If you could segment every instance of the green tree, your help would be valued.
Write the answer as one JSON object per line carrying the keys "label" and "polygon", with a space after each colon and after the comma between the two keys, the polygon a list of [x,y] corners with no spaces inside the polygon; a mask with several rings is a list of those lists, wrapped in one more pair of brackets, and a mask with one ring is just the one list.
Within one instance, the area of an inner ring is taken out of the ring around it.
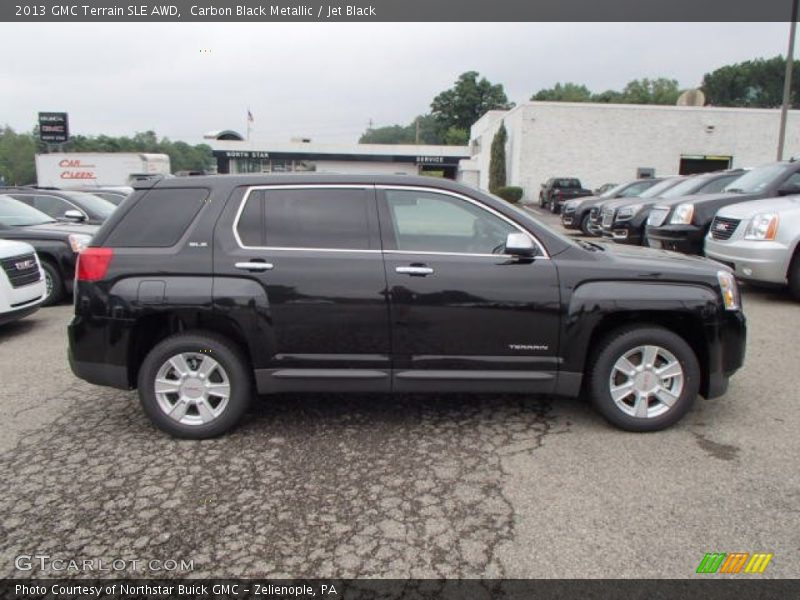
{"label": "green tree", "polygon": [[497,190],[506,186],[506,156],[505,147],[507,140],[507,132],[503,122],[502,122],[492,141],[490,152],[489,179],[489,191],[495,194]]}
{"label": "green tree", "polygon": [[27,185],[35,182],[35,169],[34,158],[36,151],[36,141],[32,134],[26,133],[16,133],[10,126],[0,127],[0,180],[7,185]]}
{"label": "green tree", "polygon": [[626,85],[622,92],[621,99],[621,103],[636,104],[648,104],[671,105],[675,104],[680,94],[680,90],[676,80],[664,78],[652,79],[643,78],[631,81]]}
{"label": "green tree", "polygon": [[530,100],[543,101],[580,102],[588,102],[592,101],[592,94],[586,86],[568,82],[563,84],[557,83],[553,88],[543,89],[532,96]]}
{"label": "green tree", "polygon": [[443,142],[446,145],[467,145],[469,142],[469,130],[457,127],[451,127],[445,132]]}
{"label": "green tree", "polygon": [[484,77],[479,79],[479,73],[475,71],[467,71],[460,76],[453,87],[438,94],[431,103],[431,112],[444,133],[454,127],[460,129],[468,130],[476,121],[488,111],[498,109],[506,111],[515,105],[509,102],[504,91],[502,84],[492,84]]}
{"label": "green tree", "polygon": [[[773,108],[782,104],[786,59],[780,55],[769,59],[760,58],[721,67],[704,75],[702,87],[708,103],[719,106]],[[800,108],[800,63],[794,63],[790,102],[792,108]]]}

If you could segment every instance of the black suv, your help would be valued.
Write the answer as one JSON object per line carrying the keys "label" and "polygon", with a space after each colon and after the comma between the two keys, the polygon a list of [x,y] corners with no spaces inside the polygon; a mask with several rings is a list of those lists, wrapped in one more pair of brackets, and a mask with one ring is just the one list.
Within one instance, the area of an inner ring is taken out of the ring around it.
{"label": "black suv", "polygon": [[74,317],[69,327],[70,365],[77,376],[96,384],[138,390],[144,409],[158,427],[179,437],[204,438],[229,430],[243,415],[254,392],[493,392],[576,396],[583,389],[606,418],[626,430],[659,430],[682,418],[699,392],[709,398],[724,394],[729,376],[742,365],[745,345],[745,322],[732,272],[718,263],[640,248],[609,251],[596,244],[568,240],[505,201],[447,180],[400,176],[284,175],[172,178],[138,183],[134,192],[101,228],[79,260]]}
{"label": "black suv", "polygon": [[612,188],[597,196],[591,196],[567,201],[562,205],[561,218],[562,226],[567,229],[580,230],[586,235],[599,235],[599,227],[591,225],[592,210],[602,203],[610,199],[621,198],[633,198],[637,197],[651,187],[657,184],[662,179],[641,179],[625,183]]}
{"label": "black suv", "polygon": [[676,198],[666,202],[660,202],[652,208],[647,221],[646,234],[649,245],[653,247],[699,255],[703,253],[704,239],[718,210],[733,204],[753,200],[778,196],[800,194],[800,161],[795,160],[768,164],[751,170],[731,183],[720,194],[695,195]]}
{"label": "black suv", "polygon": [[58,222],[45,214],[7,195],[0,194],[0,239],[25,241],[34,247],[39,257],[45,275],[46,285],[46,296],[41,305],[46,306],[58,303],[65,295],[72,292],[78,253],[87,246],[98,227],[81,223]]}
{"label": "black suv", "polygon": [[646,245],[645,228],[650,211],[655,204],[690,195],[701,195],[718,193],[745,173],[743,169],[729,170],[686,177],[682,176],[670,178],[658,185],[651,188],[638,198],[614,200],[601,204],[601,233],[603,237],[612,239],[619,243],[639,245]]}

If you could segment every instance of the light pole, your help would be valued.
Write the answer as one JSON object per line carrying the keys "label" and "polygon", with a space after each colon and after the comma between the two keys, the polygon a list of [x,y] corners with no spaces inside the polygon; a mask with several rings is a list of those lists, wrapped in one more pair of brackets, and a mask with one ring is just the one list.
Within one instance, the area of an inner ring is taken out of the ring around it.
{"label": "light pole", "polygon": [[781,112],[778,147],[777,150],[777,160],[781,161],[783,157],[788,110],[791,97],[791,93],[793,69],[793,59],[796,28],[796,24],[798,16],[798,6],[800,0],[792,0],[792,7],[790,28],[789,41],[786,60],[786,69],[784,83],[783,102]]}

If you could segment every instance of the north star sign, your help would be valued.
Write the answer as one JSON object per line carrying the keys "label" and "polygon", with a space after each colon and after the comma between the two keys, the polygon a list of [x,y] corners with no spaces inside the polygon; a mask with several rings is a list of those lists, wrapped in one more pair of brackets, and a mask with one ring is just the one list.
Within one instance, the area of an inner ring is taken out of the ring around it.
{"label": "north star sign", "polygon": [[227,158],[237,158],[260,159],[269,159],[269,152],[253,151],[225,151],[223,155]]}

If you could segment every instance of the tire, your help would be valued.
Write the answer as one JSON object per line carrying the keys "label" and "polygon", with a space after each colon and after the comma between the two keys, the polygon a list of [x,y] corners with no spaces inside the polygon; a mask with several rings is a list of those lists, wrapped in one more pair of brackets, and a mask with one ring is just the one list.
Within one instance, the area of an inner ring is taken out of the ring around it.
{"label": "tire", "polygon": [[546,203],[545,202],[543,194],[540,193],[539,196],[539,206],[540,208],[544,208]]}
{"label": "tire", "polygon": [[790,293],[795,300],[800,301],[800,249],[798,249],[795,254],[790,266],[787,279],[788,279],[788,285]]}
{"label": "tire", "polygon": [[[147,354],[140,368],[138,379],[138,392],[141,403],[147,415],[157,427],[175,437],[191,439],[205,439],[218,436],[232,429],[246,412],[252,397],[252,375],[247,362],[241,351],[224,337],[204,332],[190,332],[172,335],[159,343]],[[161,392],[156,393],[156,379],[162,380]],[[180,372],[186,373],[187,377],[180,383]]]}
{"label": "tire", "polygon": [[51,306],[60,302],[65,295],[63,280],[57,268],[50,262],[43,260],[41,263],[45,278],[47,291],[44,299],[41,306]]}
{"label": "tire", "polygon": [[587,211],[582,218],[580,224],[580,228],[583,233],[587,236],[591,236],[592,235],[589,229],[589,224],[590,216]]}
{"label": "tire", "polygon": [[[617,330],[606,336],[600,344],[593,364],[589,367],[587,387],[591,401],[606,420],[624,430],[638,432],[658,431],[667,428],[681,419],[690,409],[698,394],[701,375],[699,364],[695,353],[685,340],[676,334],[662,327],[645,325],[628,327]],[[639,363],[651,364],[674,375],[659,382],[657,374]],[[650,357],[657,356],[654,361],[645,363],[645,353],[640,350],[647,350]],[[612,394],[612,384],[617,385],[616,400]],[[632,377],[625,375],[623,369],[631,369]],[[628,358],[628,363],[623,363],[623,358]]]}
{"label": "tire", "polygon": [[560,208],[557,201],[551,201],[550,204],[549,209],[551,213],[555,214],[559,214],[560,212]]}

